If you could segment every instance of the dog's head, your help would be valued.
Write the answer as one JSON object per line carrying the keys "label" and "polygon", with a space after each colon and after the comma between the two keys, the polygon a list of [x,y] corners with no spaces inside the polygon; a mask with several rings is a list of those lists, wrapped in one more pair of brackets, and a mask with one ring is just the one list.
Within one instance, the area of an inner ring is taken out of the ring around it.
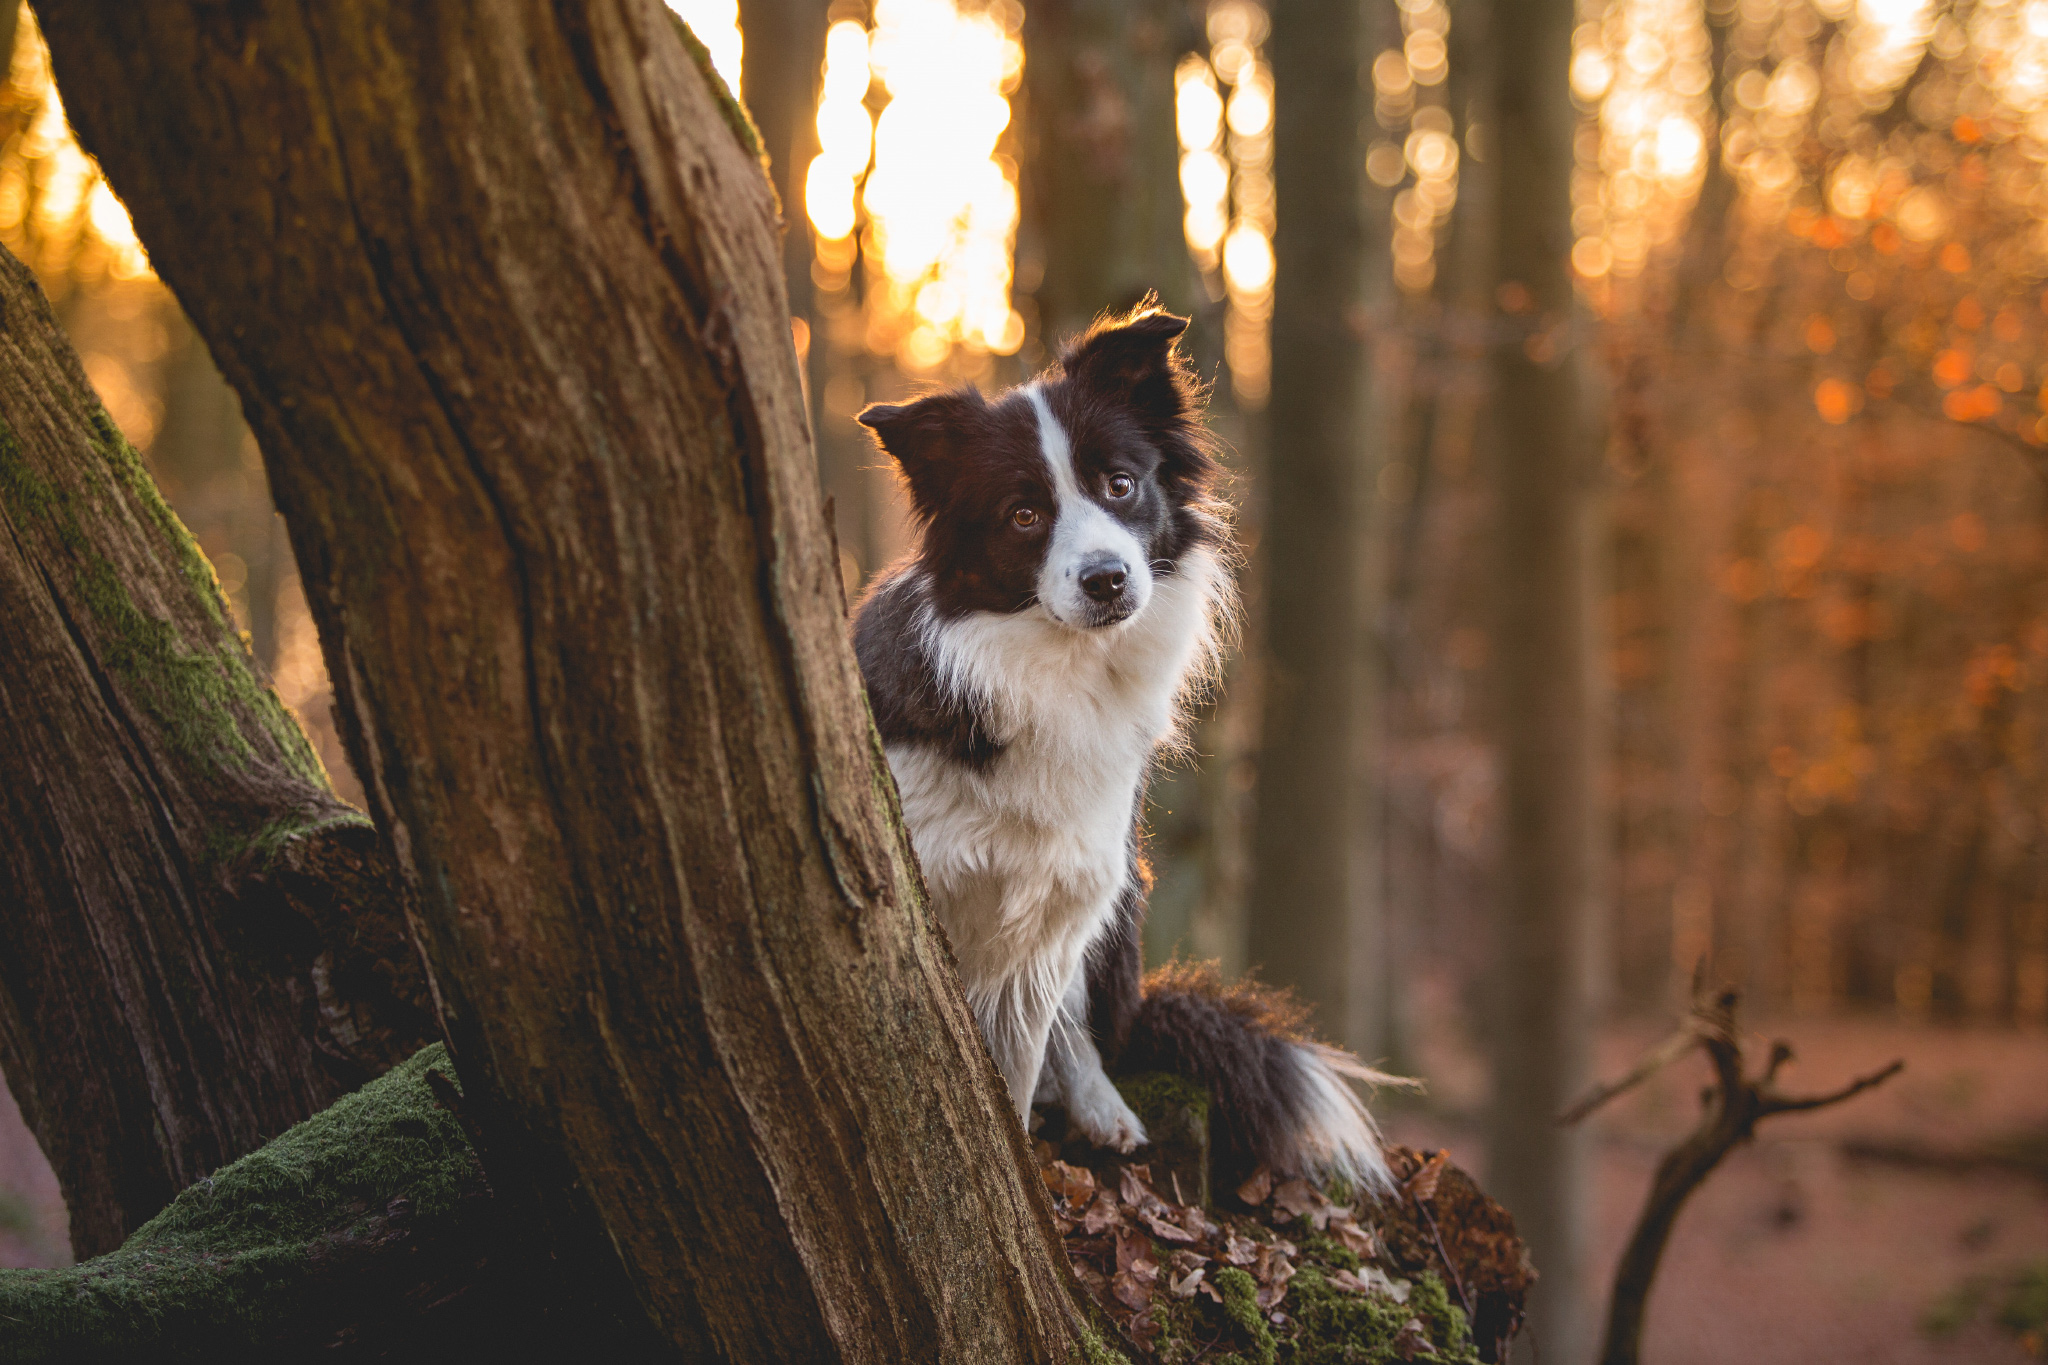
{"label": "dog's head", "polygon": [[1042,378],[989,401],[971,387],[901,405],[874,405],[858,415],[903,470],[922,531],[918,560],[932,581],[934,604],[948,618],[974,611],[1012,613],[1041,608],[1053,619],[1076,630],[1113,626],[1145,611],[1157,576],[1174,572],[1183,556],[1223,535],[1211,501],[1216,468],[1200,418],[1201,393],[1175,344],[1188,321],[1148,306],[1126,317],[1098,322]]}

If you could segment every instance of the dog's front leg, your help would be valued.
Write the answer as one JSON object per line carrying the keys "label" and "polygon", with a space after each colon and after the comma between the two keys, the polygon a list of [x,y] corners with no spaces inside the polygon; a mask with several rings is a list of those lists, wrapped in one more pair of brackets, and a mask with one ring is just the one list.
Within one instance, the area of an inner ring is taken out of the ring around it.
{"label": "dog's front leg", "polygon": [[1048,1048],[1048,1037],[1061,1004],[1058,995],[1026,979],[1013,978],[983,998],[972,1002],[990,1053],[1008,1088],[1020,1120],[1029,1130],[1032,1099],[1039,1086]]}
{"label": "dog's front leg", "polygon": [[1044,1074],[1039,1087],[1039,1099],[1062,1104],[1070,1117],[1094,1145],[1128,1153],[1148,1140],[1144,1126],[1106,1075],[1099,1053],[1088,1031],[1086,974],[1078,963],[1063,994],[1060,1009],[1047,1045]]}

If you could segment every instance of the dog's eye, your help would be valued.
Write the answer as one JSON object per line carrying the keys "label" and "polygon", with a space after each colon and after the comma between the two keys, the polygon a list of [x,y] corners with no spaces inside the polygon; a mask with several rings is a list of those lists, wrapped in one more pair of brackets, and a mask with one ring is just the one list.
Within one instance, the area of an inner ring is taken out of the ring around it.
{"label": "dog's eye", "polygon": [[1120,499],[1129,496],[1133,490],[1134,484],[1132,478],[1126,474],[1119,473],[1111,476],[1108,481],[1108,491],[1112,498]]}
{"label": "dog's eye", "polygon": [[1014,525],[1020,529],[1030,529],[1038,523],[1040,518],[1039,514],[1035,509],[1028,507],[1020,507],[1013,512],[1011,518]]}

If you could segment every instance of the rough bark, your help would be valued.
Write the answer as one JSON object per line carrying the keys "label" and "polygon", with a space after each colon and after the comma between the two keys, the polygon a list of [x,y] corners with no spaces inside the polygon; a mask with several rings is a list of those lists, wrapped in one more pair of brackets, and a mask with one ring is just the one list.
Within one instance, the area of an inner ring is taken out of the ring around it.
{"label": "rough bark", "polygon": [[0,751],[0,1067],[58,1177],[79,1256],[108,1250],[182,1188],[318,1110],[433,1037],[432,1020],[389,870],[368,819],[333,796],[317,759],[238,637],[212,571],[98,401],[27,268],[0,252]]}
{"label": "rough bark", "polygon": [[1035,239],[1044,274],[1034,294],[1040,315],[1040,335],[1050,349],[1107,310],[1126,309],[1153,291],[1172,309],[1185,313],[1203,303],[1183,236],[1173,78],[1176,58],[1205,41],[1179,0],[1044,0],[1026,7],[1025,111],[1030,140],[1025,190],[1029,234]]}
{"label": "rough bark", "polygon": [[1369,111],[1361,83],[1362,18],[1358,0],[1303,0],[1274,8],[1269,46],[1275,80],[1276,263],[1265,509],[1258,550],[1263,560],[1263,716],[1249,901],[1250,957],[1273,982],[1295,986],[1330,1033],[1345,1031],[1353,1016],[1355,923],[1365,875],[1358,854],[1366,811],[1358,773],[1366,642],[1360,541],[1366,529],[1364,238],[1360,121]]}
{"label": "rough bark", "polygon": [[1592,938],[1592,742],[1588,716],[1587,599],[1592,472],[1576,374],[1569,189],[1575,119],[1567,85],[1573,10],[1571,0],[1496,5],[1492,17],[1496,54],[1492,83],[1496,299],[1500,308],[1493,342],[1489,458],[1496,489],[1493,646],[1496,726],[1502,766],[1500,872],[1496,880],[1489,1181],[1524,1233],[1544,1276],[1532,1302],[1532,1319],[1546,1356],[1583,1360],[1593,1349],[1583,1293],[1588,1201],[1584,1136],[1550,1122],[1585,1085],[1590,1058]]}
{"label": "rough bark", "polygon": [[740,113],[652,0],[316,7],[49,3],[45,26],[71,114],[244,403],[299,556],[355,763],[419,907],[416,927],[495,1190],[529,1212],[571,1272],[688,1359],[1049,1361],[1067,1354],[1078,1311],[1026,1153],[921,893],[848,642],[812,468],[767,183]]}

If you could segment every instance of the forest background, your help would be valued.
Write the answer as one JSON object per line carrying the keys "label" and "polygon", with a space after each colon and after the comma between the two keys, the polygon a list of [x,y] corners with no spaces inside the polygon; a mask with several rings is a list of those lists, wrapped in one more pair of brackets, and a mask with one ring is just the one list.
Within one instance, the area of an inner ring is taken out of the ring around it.
{"label": "forest background", "polygon": [[[1245,639],[1190,748],[1154,790],[1149,958],[1205,956],[1303,988],[1329,1031],[1431,1084],[1393,1128],[1487,1169],[1491,1084],[1579,1029],[1581,1081],[1664,1030],[1701,958],[1804,1045],[1809,1073],[1825,1083],[1897,1052],[1912,1063],[1898,1087],[1743,1154],[1682,1225],[1652,1316],[1650,1359],[2023,1359],[2041,1340],[1993,1322],[2005,1287],[2048,1253],[2040,1177],[2048,1092],[2048,4],[1916,0],[1594,0],[1581,4],[1568,58],[1577,122],[1570,164],[1537,168],[1570,190],[1575,306],[1546,309],[1494,269],[1502,180],[1489,95],[1504,48],[1486,3],[1362,0],[1357,137],[1328,131],[1355,184],[1360,280],[1337,302],[1358,362],[1337,482],[1291,463],[1287,299],[1276,300],[1276,109],[1287,109],[1287,54],[1267,51],[1268,15],[1249,0],[729,2],[679,5],[760,123],[786,209],[793,322],[850,599],[908,543],[902,502],[851,413],[934,384],[1017,382],[1093,315],[1153,291],[1182,313],[1229,452],[1251,575]],[[345,794],[361,801],[331,723],[318,639],[239,407],[68,129],[27,8],[0,30],[13,59],[0,98],[0,241],[35,268],[103,399],[211,560],[242,626]],[[1522,877],[1503,794],[1514,726],[1556,726],[1502,705],[1504,480],[1489,447],[1490,356],[1505,343],[1577,385],[1575,458],[1551,472],[1573,499],[1581,707],[1560,737],[1582,759],[1585,868],[1557,1030],[1503,1021],[1501,944]],[[1675,1069],[1548,1166],[1585,1247],[1538,1258],[1558,1293],[1546,1346],[1580,1339],[1659,1144],[1688,1120],[1694,1075]],[[42,1265],[64,1259],[63,1209],[26,1133],[0,1114],[0,1261]],[[1269,581],[1280,540],[1321,550],[1325,572]],[[1314,718],[1322,762],[1275,742],[1287,713]],[[1306,699],[1275,684],[1305,659],[1341,683]]]}

